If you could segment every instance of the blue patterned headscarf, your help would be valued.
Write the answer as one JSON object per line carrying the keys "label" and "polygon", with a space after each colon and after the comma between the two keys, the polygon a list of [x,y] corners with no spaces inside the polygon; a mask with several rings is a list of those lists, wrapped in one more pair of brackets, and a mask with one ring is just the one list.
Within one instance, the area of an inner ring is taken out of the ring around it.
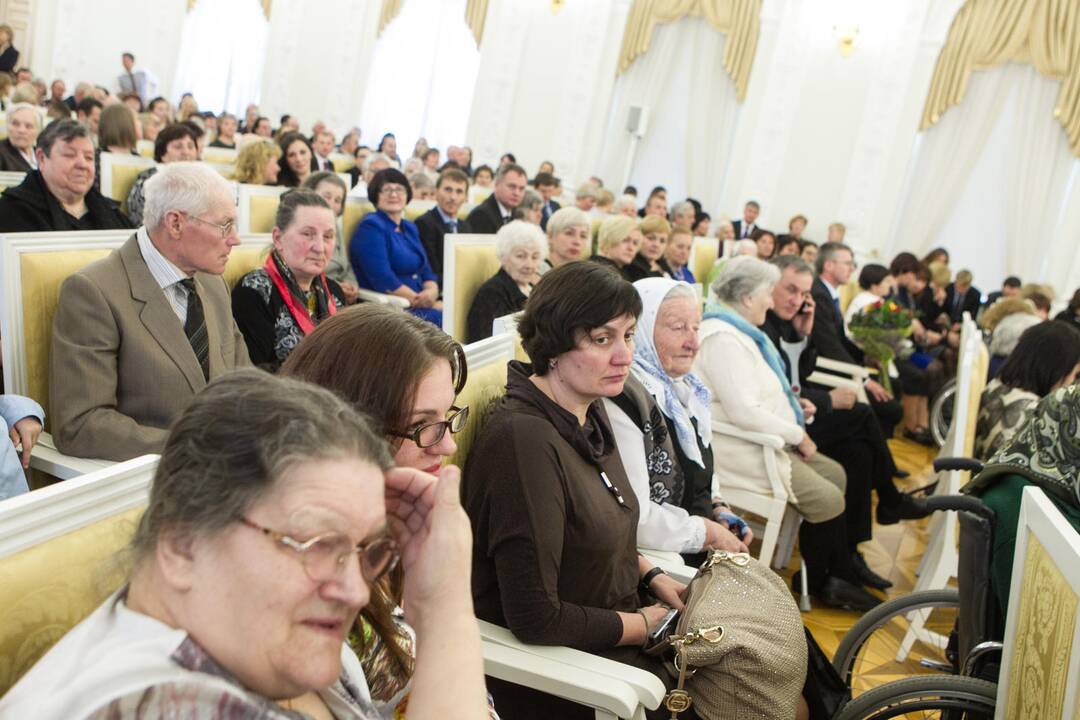
{"label": "blue patterned headscarf", "polygon": [[662,278],[647,278],[633,283],[643,302],[643,310],[638,318],[633,363],[633,374],[653,397],[662,413],[674,426],[676,438],[686,456],[701,467],[705,468],[698,442],[707,448],[711,441],[710,392],[694,374],[690,373],[677,380],[672,379],[663,368],[654,344],[654,331],[660,307],[674,287],[688,287],[696,298],[698,294],[689,283]]}

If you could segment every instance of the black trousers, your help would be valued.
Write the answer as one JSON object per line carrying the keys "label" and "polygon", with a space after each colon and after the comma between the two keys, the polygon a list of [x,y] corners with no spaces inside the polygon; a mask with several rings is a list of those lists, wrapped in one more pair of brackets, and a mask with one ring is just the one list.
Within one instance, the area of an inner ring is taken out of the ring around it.
{"label": "black trousers", "polygon": [[808,433],[818,446],[819,451],[840,463],[844,468],[847,478],[845,517],[849,550],[854,550],[858,544],[870,539],[872,526],[871,491],[877,489],[880,502],[891,503],[899,500],[899,494],[892,481],[896,467],[876,415],[867,404],[857,403],[850,409],[833,411],[816,415],[813,422],[807,426]]}

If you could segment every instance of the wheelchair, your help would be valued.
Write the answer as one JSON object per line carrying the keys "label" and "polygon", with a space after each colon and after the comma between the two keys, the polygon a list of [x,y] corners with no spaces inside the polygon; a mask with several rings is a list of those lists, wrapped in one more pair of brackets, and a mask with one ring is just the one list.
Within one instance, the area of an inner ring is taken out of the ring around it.
{"label": "wheelchair", "polygon": [[[959,495],[942,495],[926,499],[927,515],[939,511],[957,511],[960,526],[958,589],[947,588],[916,592],[887,602],[865,614],[845,635],[833,658],[833,667],[850,688],[856,685],[861,660],[871,637],[901,617],[947,608],[955,610],[955,621],[945,652],[947,663],[922,661],[921,665],[944,672],[940,674],[919,675],[883,684],[863,692],[842,707],[832,720],[883,720],[896,717],[943,718],[993,718],[1002,643],[999,634],[1004,622],[991,586],[990,559],[995,519],[993,511],[975,497]],[[980,471],[983,465],[967,458],[940,458],[933,463],[935,471],[960,470]]]}

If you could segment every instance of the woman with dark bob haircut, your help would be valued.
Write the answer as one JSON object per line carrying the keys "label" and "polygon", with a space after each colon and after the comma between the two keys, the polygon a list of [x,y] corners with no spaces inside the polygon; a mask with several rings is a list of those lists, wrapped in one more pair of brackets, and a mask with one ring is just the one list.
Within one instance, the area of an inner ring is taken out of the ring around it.
{"label": "woman with dark bob haircut", "polygon": [[368,198],[377,210],[366,215],[358,225],[349,244],[349,258],[360,287],[406,298],[410,303],[410,312],[441,327],[442,321],[442,303],[438,300],[439,288],[416,225],[404,217],[404,211],[412,196],[409,180],[400,170],[388,168],[376,173],[367,188]]}
{"label": "woman with dark bob haircut", "polygon": [[[668,610],[660,601],[679,608],[684,586],[658,571],[636,551],[639,505],[622,466],[602,399],[619,395],[632,367],[634,330],[643,305],[638,293],[613,270],[595,263],[569,263],[546,273],[531,292],[518,329],[532,364],[509,362],[506,392],[470,450],[464,476],[463,499],[474,530],[473,591],[477,617],[507,627],[525,643],[571,646],[663,674],[660,664],[639,650]],[[509,718],[593,718],[593,710],[527,688],[489,678],[488,684],[500,713]],[[637,592],[643,582],[655,598],[642,606]]]}
{"label": "woman with dark bob haircut", "polygon": [[1021,428],[1038,402],[1053,391],[1074,383],[1080,368],[1080,330],[1067,323],[1056,321],[1044,321],[1025,330],[995,378],[990,382],[982,393],[977,421],[974,454],[977,459],[985,461],[1008,443],[1014,433]]}

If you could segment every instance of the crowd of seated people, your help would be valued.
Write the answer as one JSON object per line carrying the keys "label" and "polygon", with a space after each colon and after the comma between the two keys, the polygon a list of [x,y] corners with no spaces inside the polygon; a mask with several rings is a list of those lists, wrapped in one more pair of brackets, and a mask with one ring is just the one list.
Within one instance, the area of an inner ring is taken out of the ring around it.
{"label": "crowd of seated people", "polygon": [[[389,132],[373,152],[350,130],[338,150],[358,161],[346,180],[333,171],[334,135],[317,123],[306,136],[294,115],[274,127],[253,105],[243,119],[200,113],[193,97],[184,97],[176,114],[164,99],[116,98],[96,98],[92,86],[81,91],[65,116],[44,126],[33,104],[11,105],[0,161],[27,178],[0,196],[0,231],[122,229],[133,233],[118,250],[66,278],[51,331],[49,416],[58,449],[74,456],[118,460],[163,452],[129,583],[47,656],[0,707],[103,708],[116,717],[151,704],[189,703],[192,713],[225,699],[246,708],[272,701],[288,711],[356,718],[420,707],[462,717],[573,717],[580,709],[507,683],[488,680],[495,702],[486,702],[473,614],[506,625],[523,641],[586,649],[666,675],[638,648],[671,606],[680,607],[682,586],[653,567],[636,548],[679,552],[693,564],[709,549],[745,552],[756,538],[711,486],[714,473],[724,484],[768,491],[757,447],[712,428],[714,421],[783,438],[775,457],[791,504],[804,519],[798,534],[810,591],[819,604],[864,612],[891,583],[870,568],[858,547],[878,524],[922,516],[924,508],[892,483],[901,473],[886,441],[897,428],[925,443],[928,401],[954,369],[958,323],[966,313],[993,330],[994,377],[980,402],[976,455],[1039,453],[1030,424],[1056,422],[1077,402],[1073,386],[1080,363],[1080,294],[1054,322],[1046,320],[1053,297],[1045,287],[1005,281],[1000,300],[985,305],[969,271],[949,271],[946,250],[862,267],[858,293],[842,313],[841,294],[858,268],[838,222],[821,245],[806,238],[807,219],[796,215],[780,237],[758,224],[762,207],[751,200],[736,221],[715,220],[716,238],[736,245],[705,280],[713,300],[704,313],[690,262],[694,239],[713,222],[695,200],[675,201],[658,185],[640,205],[633,187],[617,198],[595,177],[579,185],[564,208],[554,166],[545,162],[532,180],[511,154],[473,171],[469,148],[435,149],[420,141],[406,159]],[[466,515],[456,503],[456,471],[443,467],[470,412],[456,404],[466,376],[463,351],[439,329],[446,233],[491,233],[500,268],[478,291],[468,310],[467,341],[489,337],[495,318],[523,311],[519,333],[532,364],[510,363],[505,396],[468,457],[462,497],[473,532],[471,573]],[[848,327],[855,314],[886,297],[915,311],[914,353],[899,360],[892,392],[869,379],[863,404],[852,389],[819,387],[809,380],[818,356],[862,365],[869,362]],[[278,204],[268,255],[230,290],[221,276],[237,238],[234,187],[200,158],[205,147],[237,150],[233,181],[287,187]],[[208,606],[214,587],[177,594],[177,566],[162,562],[177,539],[164,529],[176,521],[224,553],[184,556],[192,566],[205,563],[248,591],[266,588],[248,623],[230,623],[241,608]],[[89,672],[60,689],[53,668],[78,658],[87,633],[96,633],[126,659],[112,673],[153,666],[191,692],[168,694],[144,683],[122,696],[106,696],[109,676]],[[0,414],[15,439],[0,459],[0,499],[28,490],[24,470],[46,414],[29,398],[1,397]],[[153,140],[156,164],[137,177],[124,210],[99,192],[101,153],[133,154],[139,139]],[[205,436],[241,395],[252,403],[222,419],[272,455],[295,445],[308,464],[266,462],[254,475],[249,457]],[[258,623],[295,623],[320,634],[307,668],[265,662],[278,656]],[[1054,487],[1055,474],[1046,469],[990,477],[971,489],[1010,513],[1025,483]],[[273,544],[295,549],[313,538],[338,561],[363,541],[357,573],[345,580],[309,555],[270,557]],[[179,661],[123,645],[129,627],[175,639]],[[328,512],[324,518],[294,517],[302,483],[312,483]],[[1007,590],[1012,541],[1006,531],[995,543],[996,591]],[[349,237],[341,237],[346,199],[359,196],[374,206]],[[442,523],[421,537],[380,520],[387,514]],[[404,297],[409,312],[357,300],[360,288]],[[170,516],[194,482],[207,490],[193,516]],[[404,215],[409,202],[429,193],[434,205],[412,222]],[[328,463],[352,463],[352,471],[322,482]],[[401,546],[403,569],[394,570],[388,531]],[[453,639],[452,648],[422,641],[434,632]],[[462,220],[476,186],[489,192]],[[797,698],[804,676],[784,677]],[[313,613],[329,597],[341,612]],[[331,394],[268,373],[320,385]],[[281,613],[282,596],[300,615]],[[195,671],[211,662],[217,677]]]}

